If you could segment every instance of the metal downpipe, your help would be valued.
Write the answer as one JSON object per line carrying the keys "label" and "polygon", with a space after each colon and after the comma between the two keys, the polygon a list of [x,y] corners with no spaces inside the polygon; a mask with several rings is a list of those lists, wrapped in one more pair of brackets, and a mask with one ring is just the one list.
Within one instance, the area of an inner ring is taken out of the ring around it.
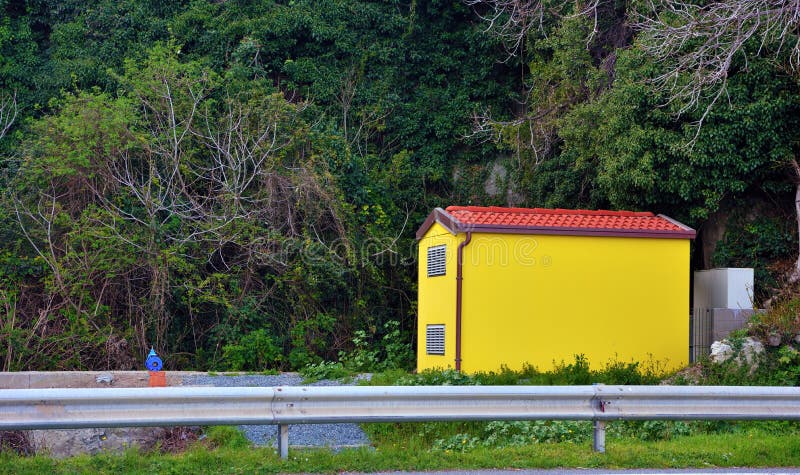
{"label": "metal downpipe", "polygon": [[457,250],[457,269],[456,282],[457,286],[456,293],[456,332],[455,367],[456,371],[461,371],[461,360],[462,350],[461,346],[462,332],[462,292],[463,270],[463,249],[471,242],[472,236],[471,232],[467,231],[465,240],[460,243]]}

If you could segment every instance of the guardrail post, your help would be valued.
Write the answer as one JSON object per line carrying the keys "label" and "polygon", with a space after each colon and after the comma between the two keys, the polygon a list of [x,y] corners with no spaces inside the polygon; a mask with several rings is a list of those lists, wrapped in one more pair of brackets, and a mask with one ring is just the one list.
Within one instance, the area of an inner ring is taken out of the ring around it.
{"label": "guardrail post", "polygon": [[289,441],[288,432],[289,426],[286,424],[278,424],[278,448],[279,454],[281,459],[288,459],[288,455]]}
{"label": "guardrail post", "polygon": [[594,420],[593,422],[594,426],[593,443],[593,451],[600,453],[605,453],[605,437],[606,433],[605,431],[606,421]]}
{"label": "guardrail post", "polygon": [[[605,453],[605,434],[606,422],[597,419],[593,419],[593,445],[592,447],[594,452]],[[595,394],[592,402],[594,411],[604,412],[605,407],[603,401],[599,399],[598,390],[604,385],[601,383],[593,383]]]}

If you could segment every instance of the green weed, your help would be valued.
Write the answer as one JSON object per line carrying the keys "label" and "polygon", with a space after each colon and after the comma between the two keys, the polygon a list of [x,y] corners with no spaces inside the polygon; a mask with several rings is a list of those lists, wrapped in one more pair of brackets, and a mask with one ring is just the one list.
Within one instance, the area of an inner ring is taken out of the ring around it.
{"label": "green weed", "polygon": [[325,379],[334,380],[352,377],[354,373],[346,369],[340,362],[320,362],[315,364],[309,364],[299,370],[300,375],[304,377],[304,383],[309,383]]}

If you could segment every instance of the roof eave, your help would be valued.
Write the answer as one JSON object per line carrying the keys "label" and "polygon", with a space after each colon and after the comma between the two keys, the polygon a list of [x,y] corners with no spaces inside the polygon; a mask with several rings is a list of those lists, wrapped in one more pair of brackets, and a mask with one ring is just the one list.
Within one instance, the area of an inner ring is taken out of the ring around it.
{"label": "roof eave", "polygon": [[696,236],[696,230],[670,217],[663,214],[658,214],[658,216],[666,220],[679,227],[687,233],[691,235],[690,239],[694,239]]}
{"label": "roof eave", "polygon": [[421,240],[435,222],[439,224],[452,234],[455,235],[462,231],[462,223],[444,209],[437,207],[429,214],[421,226],[416,232],[416,240]]}

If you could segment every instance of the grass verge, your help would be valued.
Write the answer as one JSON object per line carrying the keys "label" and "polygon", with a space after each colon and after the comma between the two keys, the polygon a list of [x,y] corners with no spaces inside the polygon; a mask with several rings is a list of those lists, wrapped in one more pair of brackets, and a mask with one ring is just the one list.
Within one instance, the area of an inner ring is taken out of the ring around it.
{"label": "grass verge", "polygon": [[0,473],[91,473],[95,474],[112,473],[151,474],[156,473],[337,473],[341,471],[365,471],[501,468],[676,468],[747,467],[787,467],[800,466],[800,438],[795,430],[774,433],[768,426],[753,425],[731,433],[682,436],[663,441],[647,442],[628,437],[607,439],[607,454],[593,454],[589,443],[537,443],[529,445],[500,448],[477,447],[464,451],[434,450],[421,438],[410,438],[403,441],[378,440],[376,448],[347,449],[334,454],[331,450],[292,450],[288,461],[280,460],[273,449],[248,447],[241,436],[231,434],[232,430],[218,429],[216,433],[182,454],[140,453],[134,449],[119,455],[103,454],[57,460],[41,456],[22,457],[7,453],[0,454]]}

